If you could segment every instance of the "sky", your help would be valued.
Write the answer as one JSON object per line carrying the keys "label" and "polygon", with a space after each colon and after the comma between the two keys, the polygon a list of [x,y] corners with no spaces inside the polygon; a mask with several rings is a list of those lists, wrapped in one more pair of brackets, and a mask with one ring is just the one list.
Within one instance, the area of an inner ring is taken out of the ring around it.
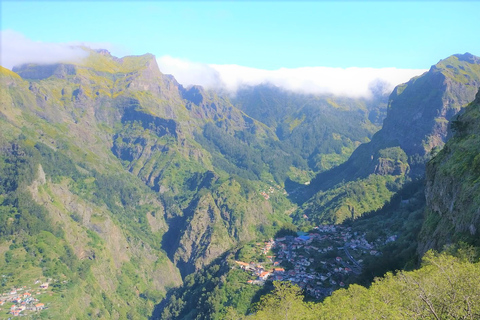
{"label": "sky", "polygon": [[335,1],[201,1],[91,1],[21,1],[1,0],[0,39],[1,43],[0,64],[7,68],[26,62],[49,63],[68,58],[80,59],[84,54],[71,46],[81,44],[96,48],[106,48],[116,56],[154,54],[162,72],[172,74],[184,85],[199,84],[209,87],[223,86],[233,91],[243,84],[255,84],[268,82],[294,90],[339,93],[366,94],[372,81],[381,79],[393,86],[425,71],[432,65],[452,54],[469,52],[480,56],[480,45],[478,29],[479,1],[456,2],[444,1]]}

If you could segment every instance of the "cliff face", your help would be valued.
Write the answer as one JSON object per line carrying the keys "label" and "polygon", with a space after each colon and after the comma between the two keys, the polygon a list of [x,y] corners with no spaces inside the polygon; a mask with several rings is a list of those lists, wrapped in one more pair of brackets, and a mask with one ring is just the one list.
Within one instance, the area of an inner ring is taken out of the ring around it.
{"label": "cliff face", "polygon": [[[257,193],[257,189],[269,190],[271,178],[259,155],[263,147],[275,148],[276,134],[264,125],[235,108],[228,99],[199,87],[183,88],[173,77],[160,73],[154,55],[132,56],[119,59],[112,56],[106,51],[92,52],[87,58],[74,64],[36,65],[26,65],[15,68],[18,73],[2,68],[0,82],[0,123],[2,130],[0,142],[12,143],[20,136],[28,140],[28,145],[47,145],[91,175],[86,181],[98,183],[112,192],[120,192],[125,199],[115,199],[114,193],[108,201],[113,208],[104,214],[109,224],[92,223],[80,213],[75,211],[76,223],[109,239],[109,232],[121,227],[142,226],[142,236],[148,236],[152,242],[143,245],[160,246],[169,255],[155,251],[164,262],[161,266],[176,270],[172,282],[178,283],[178,270],[173,267],[172,262],[180,268],[184,276],[198,269],[240,241],[249,240],[263,233],[273,222],[289,218],[280,210],[291,206],[282,194],[283,205],[272,205]],[[120,188],[130,180],[150,188],[141,192],[152,192],[157,199],[154,204],[135,198],[135,193],[128,188]],[[54,182],[52,189],[73,193],[83,190],[76,181],[59,188]],[[130,200],[143,202],[135,210],[126,208]],[[48,201],[35,197],[41,205],[52,211]],[[235,179],[231,177],[239,174],[250,179]],[[91,196],[97,197],[100,191],[91,191]],[[136,238],[130,233],[126,233],[125,238]],[[258,169],[253,175],[251,165]],[[125,259],[115,266],[121,268]],[[72,197],[73,207],[78,199]],[[165,290],[159,286],[159,293]]]}
{"label": "cliff face", "polygon": [[[330,217],[331,221],[340,222],[351,215],[346,212],[354,212],[357,216],[368,210],[379,209],[406,180],[425,175],[425,164],[431,157],[431,153],[442,147],[448,138],[448,122],[474,98],[480,83],[480,58],[467,53],[463,55],[454,55],[432,66],[430,70],[424,74],[396,87],[390,97],[383,128],[375,134],[370,142],[359,146],[345,163],[329,171],[320,174],[311,182],[310,195],[320,191],[305,205],[307,214],[315,216],[315,211],[329,211],[321,213],[323,217]],[[378,187],[372,196],[377,199],[376,204],[367,208],[353,204],[349,197],[349,187],[344,193],[344,184],[349,182],[357,188],[367,189],[372,175],[376,175],[375,182]]]}
{"label": "cliff face", "polygon": [[473,100],[480,82],[480,58],[467,53],[463,55],[455,55],[441,61],[432,67],[429,72],[420,77],[413,79],[407,83],[397,87],[391,95],[389,107],[383,127],[379,135],[383,135],[383,139],[389,141],[397,141],[398,145],[410,156],[414,155],[425,156],[435,147],[443,145],[447,138],[448,121],[464,107]]}
{"label": "cliff face", "polygon": [[[174,247],[179,247],[173,255],[173,259],[185,275],[202,268],[226,251],[230,249],[240,242],[247,242],[256,238],[257,228],[269,225],[273,217],[264,213],[273,211],[270,204],[257,198],[254,193],[245,194],[242,185],[234,179],[229,179],[216,187],[212,193],[200,192],[201,196],[190,206],[186,212],[188,223],[183,222],[183,227]],[[249,199],[246,203],[244,198]]]}
{"label": "cliff face", "polygon": [[[242,186],[233,182],[228,173],[212,163],[212,155],[196,141],[207,123],[216,128],[218,136],[233,136],[248,130],[252,142],[259,146],[274,139],[274,134],[261,124],[232,106],[227,99],[199,89],[184,98],[185,90],[173,78],[159,72],[154,55],[116,58],[105,52],[92,52],[85,60],[71,65],[27,65],[14,68],[19,74],[0,67],[0,221],[11,221],[0,228],[0,268],[18,278],[25,278],[23,274],[62,279],[69,283],[63,298],[54,296],[50,313],[53,318],[66,317],[76,318],[85,313],[113,319],[144,318],[169,288],[180,284],[183,276],[198,269],[240,241],[253,239],[284,213],[273,216],[274,208],[262,197],[252,191],[256,187],[267,188],[263,182],[242,181]],[[33,171],[28,176],[32,181],[23,184],[26,175],[14,171]],[[109,311],[110,304],[123,306]],[[43,242],[42,237],[50,239],[47,247]],[[9,249],[11,240],[19,244]],[[16,259],[3,259],[4,253]],[[234,164],[226,163],[226,167],[236,168]],[[38,169],[39,179],[33,179]]]}
{"label": "cliff face", "polygon": [[420,238],[419,252],[424,254],[429,248],[441,249],[444,245],[460,241],[464,241],[471,244],[480,245],[479,235],[480,229],[480,139],[477,135],[480,131],[480,90],[475,99],[458,118],[451,122],[454,134],[453,138],[448,141],[441,152],[427,164],[425,193],[427,204],[426,215]]}
{"label": "cliff face", "polygon": [[432,66],[428,72],[405,83],[396,87],[390,97],[386,116],[382,129],[373,136],[372,141],[359,147],[353,154],[345,166],[354,167],[348,171],[355,177],[362,177],[374,172],[379,163],[381,150],[393,147],[398,147],[404,151],[408,158],[408,163],[412,170],[411,175],[423,175],[425,162],[433,148],[443,146],[447,138],[448,128],[448,121],[463,108],[474,99],[480,82],[480,58],[467,53],[463,55],[454,55]]}

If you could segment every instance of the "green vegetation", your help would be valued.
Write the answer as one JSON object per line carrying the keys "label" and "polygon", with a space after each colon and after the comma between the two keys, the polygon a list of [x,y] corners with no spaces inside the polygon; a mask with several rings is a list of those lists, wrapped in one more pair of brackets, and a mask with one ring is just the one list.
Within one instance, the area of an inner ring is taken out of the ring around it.
{"label": "green vegetation", "polygon": [[[378,246],[378,250],[383,254],[379,256],[370,256],[363,261],[362,274],[357,278],[357,282],[365,285],[369,285],[375,277],[380,277],[388,272],[392,272],[396,270],[413,270],[418,264],[419,257],[417,253],[418,241],[418,237],[424,217],[425,204],[424,185],[424,180],[420,179],[405,184],[391,199],[388,203],[378,210],[364,214],[362,217],[355,220],[347,220],[343,225],[352,227],[353,232],[365,233],[367,241]],[[395,241],[386,241],[388,237],[392,235],[396,237]]]}
{"label": "green vegetation", "polygon": [[438,67],[443,69],[448,77],[453,79],[454,81],[465,84],[475,79],[474,75],[480,73],[480,65],[473,63],[464,63],[467,62],[474,62],[476,57],[468,53],[462,55],[454,55],[450,57],[439,62]]}
{"label": "green vegetation", "polygon": [[[146,265],[140,260],[127,272],[128,263],[123,264],[122,269],[107,272],[103,269],[113,262],[109,246],[97,233],[103,224],[118,219],[124,226],[124,232],[131,235],[130,245],[134,246],[141,239],[144,246],[158,250],[162,233],[153,234],[145,216],[148,210],[156,210],[151,204],[139,205],[138,201],[145,198],[146,190],[127,183],[128,179],[118,179],[105,175],[98,175],[94,178],[95,184],[90,184],[90,189],[78,187],[94,177],[79,171],[70,158],[40,143],[30,146],[28,140],[18,140],[8,143],[4,142],[1,147],[2,155],[0,162],[2,181],[0,192],[0,212],[2,223],[0,238],[0,245],[3,253],[0,265],[3,275],[2,288],[33,286],[34,281],[51,282],[51,299],[40,299],[49,303],[49,308],[41,313],[48,318],[57,318],[61,314],[76,315],[77,318],[105,317],[127,317],[129,313],[133,318],[147,317],[154,305],[163,297],[165,290],[152,289],[152,281],[144,277],[139,277],[137,270],[155,272],[155,268]],[[50,214],[56,210],[65,210],[61,201],[52,190],[52,183],[63,184],[65,176],[69,177],[73,190],[81,190],[87,200],[90,195],[92,203],[107,205],[112,215],[91,217],[93,231],[74,225],[79,222],[80,226],[85,218],[79,211],[70,213],[71,221],[68,217],[68,212],[60,213],[65,216],[60,220]],[[102,276],[110,274],[121,289],[124,285],[125,290],[107,291],[100,290],[97,278],[99,271]],[[107,308],[106,301],[130,301],[133,308]],[[81,298],[86,293],[91,300],[90,307],[83,308],[73,301]],[[51,207],[37,202],[43,193],[51,199]],[[149,298],[143,299],[130,288],[135,287],[141,292],[150,292]],[[89,239],[88,243],[79,244],[70,237],[74,236]],[[30,188],[36,184],[39,192],[34,201]],[[163,255],[161,251],[156,251],[157,260]],[[131,224],[132,219],[139,223]],[[64,305],[71,306],[65,310]]]}
{"label": "green vegetation", "polygon": [[33,148],[25,146],[20,140],[15,143],[1,145],[2,153],[0,157],[0,175],[2,178],[0,185],[0,212],[2,224],[0,231],[0,239],[4,241],[12,239],[12,236],[24,231],[30,235],[36,235],[42,230],[53,232],[52,224],[47,217],[47,213],[45,209],[33,201],[31,195],[27,192],[26,187],[32,183],[35,178],[37,169],[40,162],[41,157],[37,151]]}
{"label": "green vegetation", "polygon": [[[363,273],[355,280],[368,286],[374,277],[399,269],[413,270],[417,264],[416,238],[420,231],[421,242],[431,234],[476,245],[476,209],[480,205],[477,195],[480,166],[478,144],[478,126],[462,115],[453,124],[455,146],[449,144],[430,164],[443,185],[450,182],[449,177],[463,177],[457,204],[464,215],[453,225],[445,221],[442,207],[429,206],[429,201],[443,205],[435,192],[435,181],[427,180],[427,215],[421,232],[423,205],[422,165],[442,146],[448,118],[422,116],[445,113],[438,101],[454,101],[446,109],[457,110],[465,105],[471,91],[467,84],[478,80],[475,59],[467,55],[450,58],[432,68],[431,75],[414,79],[393,93],[384,129],[376,134],[386,112],[386,97],[375,96],[372,100],[292,94],[267,85],[241,90],[233,101],[198,87],[184,88],[160,72],[152,55],[117,59],[105,51],[90,51],[90,56],[77,64],[29,65],[17,68],[18,74],[0,68],[0,252],[1,286],[5,289],[26,286],[35,289],[38,281],[51,283],[42,300],[49,306],[38,317],[92,319],[140,319],[149,317],[157,304],[156,317],[234,319],[245,317],[295,317],[312,312],[323,315],[340,293],[320,304],[305,303],[299,289],[284,283],[262,286],[247,283],[251,276],[237,267],[233,259],[267,262],[264,255],[259,255],[254,241],[308,229],[321,223],[344,223],[386,253],[365,259]],[[370,289],[351,287],[367,297],[378,286],[394,284],[400,276],[415,275],[401,272],[374,283]],[[457,263],[468,269],[465,261],[440,255],[428,261]],[[446,76],[455,83],[447,93],[437,89]],[[406,112],[415,115],[415,132],[405,127]],[[479,114],[471,108],[466,113],[470,118]],[[387,242],[385,238],[395,234],[396,241]],[[415,272],[429,272],[428,265]],[[467,205],[468,198],[474,199],[472,206]]]}
{"label": "green vegetation", "polygon": [[[365,179],[360,179],[342,184],[323,192],[319,192],[306,203],[301,211],[297,212],[297,220],[300,224],[315,225],[322,223],[340,223],[348,219],[356,219],[365,213],[377,210],[383,207],[400,188],[403,181],[402,177],[383,176],[373,174]],[[308,221],[302,218],[303,214],[307,215]]]}
{"label": "green vegetation", "polygon": [[471,257],[467,252],[460,251],[457,257],[444,253],[438,254],[430,252],[424,257],[422,267],[418,270],[406,272],[402,271],[395,275],[389,273],[383,278],[378,278],[369,289],[358,285],[352,285],[347,289],[340,289],[322,303],[318,304],[307,303],[301,300],[300,289],[284,283],[276,283],[274,291],[261,299],[255,314],[245,319],[371,319],[373,315],[380,318],[397,319],[474,319],[480,317],[480,287],[477,280],[480,273],[480,263],[470,261],[466,258]]}
{"label": "green vegetation", "polygon": [[428,245],[438,249],[444,245],[461,241],[480,247],[478,232],[480,225],[478,219],[478,208],[480,204],[479,188],[480,174],[480,139],[478,135],[480,128],[480,94],[477,94],[475,101],[470,104],[461,115],[452,122],[452,128],[455,134],[444,147],[427,165],[427,184],[426,195],[428,208],[420,237],[422,247]]}
{"label": "green vegetation", "polygon": [[181,288],[172,291],[164,309],[160,316],[161,319],[224,319],[247,314],[250,310],[251,304],[263,293],[267,292],[269,288],[248,284],[246,281],[252,278],[249,274],[237,268],[233,267],[232,257],[228,255],[219,259],[201,271],[186,277],[184,284]]}
{"label": "green vegetation", "polygon": [[288,282],[275,282],[273,292],[262,297],[260,301],[255,307],[255,315],[246,317],[246,318],[250,319],[317,319],[316,315],[313,309],[314,304],[304,302],[303,299],[302,290],[298,287]]}

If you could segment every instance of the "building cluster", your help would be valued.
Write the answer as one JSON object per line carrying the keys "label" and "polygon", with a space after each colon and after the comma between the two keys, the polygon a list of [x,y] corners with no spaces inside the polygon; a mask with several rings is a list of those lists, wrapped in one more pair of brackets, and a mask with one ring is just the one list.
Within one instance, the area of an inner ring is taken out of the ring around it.
{"label": "building cluster", "polygon": [[262,197],[264,197],[265,200],[269,200],[270,198],[270,194],[272,194],[276,191],[278,191],[285,195],[287,194],[286,190],[280,187],[281,186],[276,186],[276,190],[273,186],[271,186],[267,189],[269,190],[263,191],[263,190],[259,192]]}
{"label": "building cluster", "polygon": [[37,280],[35,284],[39,285],[35,292],[37,293],[32,293],[32,288],[27,288],[26,286],[15,288],[3,293],[0,298],[0,310],[7,310],[7,313],[13,316],[20,316],[24,315],[28,312],[37,312],[45,309],[45,304],[39,301],[41,300],[36,297],[43,293],[47,290],[49,286],[48,282],[42,283]]}
{"label": "building cluster", "polygon": [[[351,282],[355,275],[361,274],[361,265],[365,256],[381,254],[377,249],[375,244],[369,243],[365,238],[365,234],[359,234],[346,227],[333,225],[316,226],[310,233],[300,233],[296,236],[286,236],[265,242],[261,249],[264,256],[273,251],[272,255],[267,257],[267,262],[263,263],[236,261],[237,265],[256,276],[256,280],[250,280],[249,283],[256,284],[262,284],[267,280],[289,281],[298,285],[307,293],[317,299],[330,295],[332,291]],[[390,236],[385,242],[395,241],[397,236]]]}

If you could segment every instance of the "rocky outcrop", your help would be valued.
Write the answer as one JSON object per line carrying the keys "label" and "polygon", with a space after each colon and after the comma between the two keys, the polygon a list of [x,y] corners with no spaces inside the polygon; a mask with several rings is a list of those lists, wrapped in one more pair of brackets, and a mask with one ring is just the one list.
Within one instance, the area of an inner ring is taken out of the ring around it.
{"label": "rocky outcrop", "polygon": [[396,140],[401,148],[410,156],[414,155],[425,156],[435,147],[442,146],[447,137],[448,121],[464,107],[473,100],[480,84],[480,59],[468,53],[464,55],[455,55],[441,61],[435,65],[423,76],[413,79],[404,85],[398,86],[391,95],[389,109],[381,133],[385,140]]}
{"label": "rocky outcrop", "polygon": [[[258,235],[257,230],[264,228],[268,228],[271,223],[267,213],[272,212],[272,208],[269,202],[252,194],[241,195],[243,187],[233,179],[229,179],[210,192],[205,189],[199,192],[200,196],[184,212],[182,231],[168,235],[175,244],[176,251],[170,253],[184,276],[207,265],[223,253],[230,249],[240,242],[252,241]],[[199,185],[205,185],[205,179],[210,180],[211,173],[206,173],[204,179],[199,180]]]}

